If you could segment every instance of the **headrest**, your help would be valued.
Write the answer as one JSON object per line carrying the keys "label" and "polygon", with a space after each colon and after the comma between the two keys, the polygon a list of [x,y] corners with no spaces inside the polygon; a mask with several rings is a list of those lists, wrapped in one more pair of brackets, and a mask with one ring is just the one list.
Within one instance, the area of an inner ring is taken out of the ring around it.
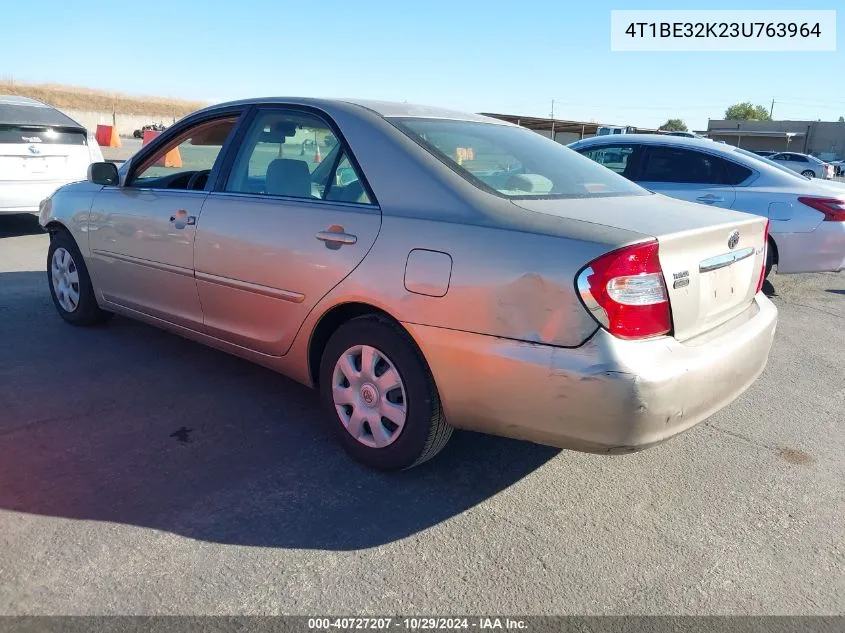
{"label": "headrest", "polygon": [[279,158],[270,162],[267,171],[265,185],[265,193],[273,195],[281,195],[305,198],[311,198],[311,178],[307,163],[300,160]]}

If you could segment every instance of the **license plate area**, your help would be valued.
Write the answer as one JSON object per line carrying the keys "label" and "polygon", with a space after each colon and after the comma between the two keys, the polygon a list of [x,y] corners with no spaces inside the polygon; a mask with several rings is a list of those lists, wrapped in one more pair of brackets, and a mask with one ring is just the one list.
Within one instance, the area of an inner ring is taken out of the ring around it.
{"label": "license plate area", "polygon": [[700,273],[701,307],[701,312],[708,320],[722,315],[745,303],[749,295],[752,280],[755,258],[751,256],[746,256],[741,259],[732,261],[718,268]]}

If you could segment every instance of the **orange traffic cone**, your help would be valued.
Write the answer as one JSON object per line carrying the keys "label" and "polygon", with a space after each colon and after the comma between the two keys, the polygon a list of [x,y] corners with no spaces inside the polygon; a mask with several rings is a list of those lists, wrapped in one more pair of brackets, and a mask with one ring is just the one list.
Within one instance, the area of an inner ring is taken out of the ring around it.
{"label": "orange traffic cone", "polygon": [[142,142],[142,146],[146,146],[149,142],[158,136],[162,132],[151,130],[144,130],[143,135]]}
{"label": "orange traffic cone", "polygon": [[[180,152],[178,147],[176,147],[166,153],[164,157],[156,162],[156,166],[180,168],[183,166]],[[142,146],[146,145],[160,134],[161,134],[161,131],[145,130],[143,134]]]}
{"label": "orange traffic cone", "polygon": [[319,145],[317,143],[314,161],[316,163],[320,163],[322,159],[322,157],[320,151]]}
{"label": "orange traffic cone", "polygon": [[107,125],[99,125],[98,123],[95,135],[97,143],[102,147],[120,147],[121,143],[119,136],[115,127]]}
{"label": "orange traffic cone", "polygon": [[163,166],[168,167],[181,168],[183,165],[180,152],[178,147],[175,147],[166,154],[163,162]]}

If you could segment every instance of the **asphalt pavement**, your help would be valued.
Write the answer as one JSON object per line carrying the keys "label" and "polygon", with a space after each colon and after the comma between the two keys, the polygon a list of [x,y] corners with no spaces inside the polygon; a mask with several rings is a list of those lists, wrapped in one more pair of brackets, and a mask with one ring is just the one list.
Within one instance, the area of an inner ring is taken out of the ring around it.
{"label": "asphalt pavement", "polygon": [[656,448],[623,457],[588,455],[459,431],[439,458],[409,472],[382,476],[349,461],[324,426],[314,393],[272,372],[120,316],[101,328],[75,328],[62,322],[51,304],[44,267],[48,240],[31,217],[0,217],[0,614],[447,614],[480,612],[509,614],[832,614],[845,612],[845,274],[776,276],[766,287],[781,312],[769,368],[738,401],[694,429]]}

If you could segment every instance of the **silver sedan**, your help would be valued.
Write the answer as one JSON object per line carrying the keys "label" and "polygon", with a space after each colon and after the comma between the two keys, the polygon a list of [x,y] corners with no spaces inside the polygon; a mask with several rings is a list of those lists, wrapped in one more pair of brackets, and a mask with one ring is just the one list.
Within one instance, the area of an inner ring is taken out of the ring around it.
{"label": "silver sedan", "polygon": [[778,274],[814,272],[836,272],[845,269],[845,185],[838,182],[806,178],[777,162],[740,148],[707,140],[665,137],[661,135],[624,135],[611,138],[595,137],[573,142],[569,147],[650,190],[679,199],[700,203],[697,212],[703,212],[705,205],[753,213],[770,220],[767,274],[775,266]]}
{"label": "silver sedan", "polygon": [[58,314],[71,325],[99,325],[118,312],[272,368],[319,391],[328,421],[351,456],[376,469],[395,470],[420,464],[441,450],[456,427],[586,451],[622,452],[646,448],[688,429],[731,402],[755,381],[766,365],[777,321],[776,307],[760,292],[765,267],[768,223],[765,218],[723,209],[708,209],[652,193],[563,146],[523,128],[480,116],[405,104],[279,98],[233,102],[204,109],[176,123],[119,169],[107,162],[91,165],[88,181],[65,186],[43,203],[39,222],[51,235],[46,277]]}

